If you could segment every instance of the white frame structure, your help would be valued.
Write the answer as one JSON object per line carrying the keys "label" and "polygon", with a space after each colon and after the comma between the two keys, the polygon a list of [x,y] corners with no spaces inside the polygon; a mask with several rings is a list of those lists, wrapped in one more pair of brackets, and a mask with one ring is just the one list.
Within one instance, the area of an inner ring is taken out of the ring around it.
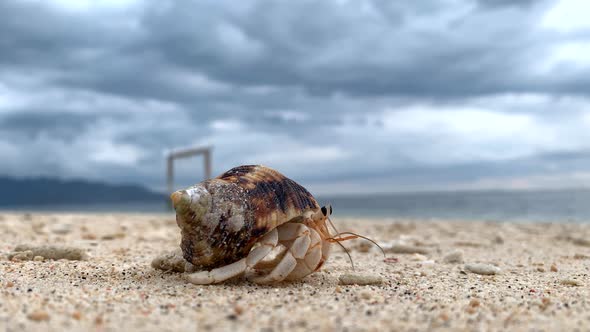
{"label": "white frame structure", "polygon": [[167,157],[167,181],[168,191],[170,195],[174,190],[174,160],[196,156],[203,154],[205,179],[211,179],[211,161],[212,147],[195,147],[179,150],[175,150],[169,153]]}

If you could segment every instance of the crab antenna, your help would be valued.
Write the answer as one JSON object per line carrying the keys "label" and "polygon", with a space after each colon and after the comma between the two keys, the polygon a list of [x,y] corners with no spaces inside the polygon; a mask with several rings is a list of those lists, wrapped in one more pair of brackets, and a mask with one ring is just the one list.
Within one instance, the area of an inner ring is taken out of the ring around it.
{"label": "crab antenna", "polygon": [[[367,237],[351,232],[343,232],[335,235],[335,237],[337,237],[343,235],[353,235],[360,238],[364,239],[372,243],[379,248],[384,256],[385,258],[386,256],[386,254],[383,248],[377,243],[373,240]],[[337,240],[336,238],[335,240]]]}
{"label": "crab antenna", "polygon": [[329,217],[327,217],[327,219],[329,223],[336,233],[338,234],[340,233],[335,226]]}
{"label": "crab antenna", "polygon": [[350,261],[352,268],[353,271],[355,271],[355,268],[354,263],[350,254],[346,247],[339,242],[338,243],[337,239],[333,239],[345,252],[347,255]]}
{"label": "crab antenna", "polygon": [[[341,244],[338,240],[333,237],[332,237],[327,240],[333,240],[333,242],[335,242],[344,250],[348,257],[352,267],[352,270],[355,271],[355,268],[353,260],[349,252],[345,246]],[[326,218],[331,226],[337,234],[338,235],[334,235],[337,236],[340,234],[331,220],[327,213]],[[330,211],[327,212],[331,213],[331,208],[330,206]]]}

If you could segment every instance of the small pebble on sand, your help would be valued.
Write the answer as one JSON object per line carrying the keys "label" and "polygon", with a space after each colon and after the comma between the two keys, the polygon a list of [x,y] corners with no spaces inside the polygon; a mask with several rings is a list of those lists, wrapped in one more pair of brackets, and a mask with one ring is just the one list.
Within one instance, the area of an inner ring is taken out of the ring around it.
{"label": "small pebble on sand", "polygon": [[541,310],[546,310],[551,304],[551,300],[552,299],[544,297],[546,298],[542,298],[540,305]]}
{"label": "small pebble on sand", "polygon": [[476,248],[483,247],[486,245],[481,241],[475,241],[463,240],[459,240],[461,241],[456,241],[454,244],[457,246],[467,247],[471,247]]}
{"label": "small pebble on sand", "polygon": [[168,271],[183,272],[187,271],[187,264],[190,264],[183,257],[182,251],[179,249],[175,249],[175,250],[164,253],[156,257],[152,260],[151,265],[153,268]]}
{"label": "small pebble on sand", "polygon": [[482,275],[495,275],[500,273],[501,269],[495,266],[487,264],[479,263],[471,263],[465,265],[465,269],[470,272]]}
{"label": "small pebble on sand", "polygon": [[369,300],[372,298],[372,292],[368,290],[364,290],[360,292],[360,295],[362,299]]}
{"label": "small pebble on sand", "polygon": [[37,260],[36,257],[41,257],[44,259],[50,259],[57,260],[61,259],[74,260],[85,260],[87,257],[86,253],[83,249],[72,247],[50,246],[52,245],[42,246],[20,245],[13,250],[15,251],[7,256],[11,260]]}
{"label": "small pebble on sand", "polygon": [[344,274],[339,277],[339,285],[375,285],[382,284],[383,280],[380,276],[374,275],[347,274]]}
{"label": "small pebble on sand", "polygon": [[400,260],[396,257],[388,257],[383,260],[386,263],[398,263],[399,261]]}
{"label": "small pebble on sand", "polygon": [[234,312],[236,316],[239,316],[243,314],[245,309],[241,306],[236,304],[234,307]]}
{"label": "small pebble on sand", "polygon": [[125,233],[119,232],[120,233],[106,234],[101,236],[101,240],[111,240],[122,239],[125,237]]}
{"label": "small pebble on sand", "polygon": [[498,235],[497,234],[494,238],[494,243],[499,244],[504,244],[504,238],[502,236]]}
{"label": "small pebble on sand", "polygon": [[416,254],[418,253],[411,255],[411,259],[414,261],[425,261],[429,258],[421,254]]}
{"label": "small pebble on sand", "polygon": [[46,311],[41,310],[38,310],[34,311],[28,315],[27,316],[30,320],[37,321],[46,321],[50,320],[50,316],[49,315]]}
{"label": "small pebble on sand", "polygon": [[34,255],[32,251],[28,250],[26,251],[17,251],[8,254],[8,259],[14,261],[29,261],[33,259]]}
{"label": "small pebble on sand", "polygon": [[454,250],[456,251],[453,251],[444,256],[443,261],[445,263],[451,263],[449,264],[458,263],[462,263],[463,261],[463,252],[459,250]]}
{"label": "small pebble on sand", "polygon": [[51,229],[51,230],[54,234],[63,235],[68,234],[70,233],[72,229],[72,225],[70,224],[61,223],[54,225]]}
{"label": "small pebble on sand", "polygon": [[553,272],[557,272],[558,270],[557,266],[555,265],[557,264],[552,264],[550,268],[550,271]]}
{"label": "small pebble on sand", "polygon": [[581,238],[581,237],[579,238],[572,238],[572,242],[577,245],[581,246],[590,247],[590,240],[585,238]]}
{"label": "small pebble on sand", "polygon": [[367,243],[366,241],[361,241],[363,242],[359,242],[357,246],[354,248],[360,252],[366,253],[370,251],[372,247],[371,243]]}
{"label": "small pebble on sand", "polygon": [[579,281],[574,279],[562,279],[561,281],[560,279],[560,284],[570,286],[582,286],[582,282]]}
{"label": "small pebble on sand", "polygon": [[382,246],[385,252],[401,254],[428,254],[429,250],[426,248],[411,245],[400,243],[394,243],[390,245],[386,245]]}

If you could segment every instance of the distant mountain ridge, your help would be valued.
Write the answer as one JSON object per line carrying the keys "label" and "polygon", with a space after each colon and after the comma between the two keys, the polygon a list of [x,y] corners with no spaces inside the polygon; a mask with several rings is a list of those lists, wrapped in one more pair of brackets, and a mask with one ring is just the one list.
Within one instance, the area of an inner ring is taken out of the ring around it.
{"label": "distant mountain ridge", "polygon": [[99,204],[104,203],[108,204],[117,203],[121,204],[143,202],[163,202],[167,199],[165,194],[152,191],[139,185],[129,184],[123,184],[117,185],[94,181],[78,180],[63,180],[55,178],[22,178],[0,177],[0,206],[46,205],[65,204]]}

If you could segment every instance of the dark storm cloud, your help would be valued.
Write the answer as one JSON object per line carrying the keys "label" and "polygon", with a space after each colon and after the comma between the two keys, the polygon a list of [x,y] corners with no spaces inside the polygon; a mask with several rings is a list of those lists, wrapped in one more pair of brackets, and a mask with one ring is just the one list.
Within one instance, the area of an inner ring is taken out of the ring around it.
{"label": "dark storm cloud", "polygon": [[[551,45],[544,42],[549,36],[537,27],[539,16],[547,7],[547,2],[540,1],[502,11],[490,10],[465,1],[454,16],[442,17],[448,6],[434,2],[387,6],[374,1],[353,2],[342,5],[332,2],[299,1],[286,6],[266,1],[259,1],[241,10],[230,10],[227,6],[175,1],[168,6],[149,8],[141,22],[151,37],[141,47],[146,50],[159,50],[166,60],[187,70],[199,69],[214,79],[239,85],[262,85],[302,87],[311,95],[327,95],[337,92],[358,96],[389,95],[432,97],[460,97],[513,91],[524,92],[546,92],[555,89],[583,92],[577,82],[586,77],[580,73],[565,80],[552,80],[552,75],[540,76],[530,71],[531,64],[539,60],[539,54],[549,54]],[[413,20],[428,19],[431,25],[415,26]]]}
{"label": "dark storm cloud", "polygon": [[32,68],[46,67],[50,69],[66,71],[77,65],[90,63],[91,58],[85,57],[83,53],[89,54],[94,51],[115,51],[124,41],[119,33],[121,26],[113,22],[104,22],[89,14],[81,15],[72,15],[59,10],[49,5],[49,2],[25,1],[15,1],[9,0],[0,2],[0,12],[2,16],[0,23],[0,50],[0,60],[3,66],[28,66]]}
{"label": "dark storm cloud", "polygon": [[[512,10],[498,12],[464,1],[455,15],[445,18],[449,6],[436,2],[424,2],[386,5],[379,1],[350,2],[345,5],[334,2],[299,1],[287,5],[269,1],[258,1],[238,5],[221,2],[187,2],[163,1],[139,11],[134,21],[119,15],[107,23],[91,14],[78,15],[66,14],[48,5],[7,1],[2,4],[2,55],[4,64],[48,67],[64,72],[56,83],[74,87],[85,87],[111,93],[188,102],[204,96],[177,82],[174,75],[164,75],[173,69],[185,73],[199,73],[232,86],[258,86],[301,87],[309,94],[322,96],[338,92],[353,95],[390,95],[430,97],[459,97],[512,91],[525,92],[545,92],[554,89],[582,93],[586,75],[582,72],[565,80],[552,80],[549,74],[542,83],[529,70],[529,63],[548,51],[544,34],[536,26],[540,11],[548,7],[544,1],[530,2],[526,9],[516,6]],[[414,26],[413,20],[428,19],[431,25]],[[489,1],[494,6],[507,4]],[[26,22],[18,17],[32,17]]]}
{"label": "dark storm cloud", "polygon": [[[302,86],[312,95],[323,95],[339,92],[355,95],[389,95],[458,96],[509,91],[529,76],[523,71],[531,45],[542,52],[542,44],[530,45],[535,41],[527,37],[534,15],[528,11],[511,12],[500,15],[481,13],[473,9],[449,23],[439,22],[438,31],[414,31],[405,15],[415,14],[420,16],[440,10],[442,6],[390,7],[390,13],[397,10],[397,15],[384,15],[373,2],[363,2],[368,8],[366,14],[359,10],[360,3],[350,3],[347,7],[331,2],[316,2],[302,1],[286,6],[271,2],[260,1],[249,8],[234,13],[221,6],[203,6],[197,3],[175,2],[163,9],[148,10],[142,22],[152,38],[146,41],[145,49],[160,50],[168,61],[188,69],[199,68],[214,78],[240,85]],[[458,41],[456,34],[465,34],[467,38]],[[528,90],[536,91],[543,88],[530,85]],[[513,23],[497,25],[504,19]],[[482,44],[480,39],[492,39]]]}
{"label": "dark storm cloud", "polygon": [[0,116],[0,131],[5,133],[9,132],[15,137],[23,135],[29,138],[34,138],[45,134],[65,140],[69,140],[83,133],[87,128],[91,124],[98,119],[98,114],[82,114],[60,113],[48,113],[44,110],[32,111],[24,113],[11,113],[4,116]]}
{"label": "dark storm cloud", "polygon": [[[587,43],[590,38],[579,31],[567,33],[553,31],[538,23],[555,1],[430,1],[404,2],[369,0],[359,1],[186,1],[134,2],[120,8],[76,9],[73,2],[0,0],[0,154],[8,161],[0,166],[0,173],[89,177],[103,180],[144,182],[156,188],[162,185],[163,155],[170,148],[204,144],[214,145],[216,172],[240,163],[263,162],[282,169],[297,179],[321,184],[368,180],[390,189],[390,183],[445,186],[449,182],[476,182],[491,178],[567,172],[566,164],[581,172],[588,159],[565,154],[586,151],[588,110],[589,67],[568,59],[552,59],[556,49],[566,42]],[[189,182],[202,172],[189,164],[179,166],[179,181]]]}

